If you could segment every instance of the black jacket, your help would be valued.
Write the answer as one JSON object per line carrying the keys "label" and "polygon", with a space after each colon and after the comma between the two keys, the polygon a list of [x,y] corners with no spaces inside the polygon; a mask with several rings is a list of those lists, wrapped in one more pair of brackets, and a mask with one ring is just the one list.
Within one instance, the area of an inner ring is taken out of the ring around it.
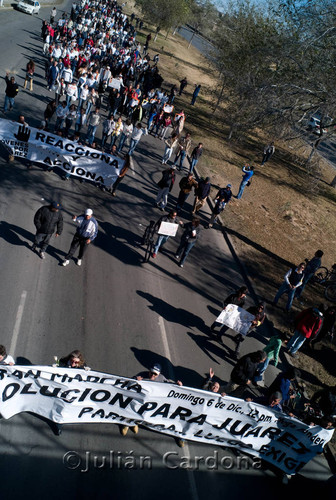
{"label": "black jacket", "polygon": [[34,217],[34,224],[37,230],[37,233],[49,234],[53,234],[57,225],[57,234],[61,234],[63,230],[63,217],[60,211],[52,211],[50,206],[42,206],[36,213]]}
{"label": "black jacket", "polygon": [[246,384],[248,380],[252,381],[257,370],[259,363],[254,361],[251,354],[247,354],[240,359],[237,363],[233,369],[231,373],[231,380],[235,383],[241,385]]}
{"label": "black jacket", "polygon": [[198,186],[195,192],[198,198],[203,199],[207,198],[210,192],[211,185],[210,182],[206,182],[203,178],[198,184]]}
{"label": "black jacket", "polygon": [[10,79],[6,76],[5,80],[6,82],[6,90],[5,92],[7,97],[12,98],[16,97],[17,94],[19,89],[18,85],[16,82],[12,83]]}
{"label": "black jacket", "polygon": [[162,189],[169,187],[169,191],[171,191],[175,181],[175,174],[174,170],[168,169],[167,169],[163,171],[161,180],[156,184]]}

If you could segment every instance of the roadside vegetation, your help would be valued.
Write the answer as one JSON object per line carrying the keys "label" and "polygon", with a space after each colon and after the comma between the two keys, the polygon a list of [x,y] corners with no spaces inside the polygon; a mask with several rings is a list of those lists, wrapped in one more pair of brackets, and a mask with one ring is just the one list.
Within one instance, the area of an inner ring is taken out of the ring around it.
{"label": "roadside vegetation", "polygon": [[[258,295],[271,302],[289,267],[313,256],[317,248],[324,251],[323,265],[330,267],[336,260],[336,189],[331,185],[336,173],[335,166],[318,154],[321,143],[332,139],[336,131],[336,93],[334,87],[336,51],[336,31],[333,20],[336,13],[336,5],[329,1],[298,2],[291,0],[270,4],[266,12],[260,11],[246,2],[233,2],[217,17],[209,17],[211,27],[190,11],[162,24],[150,14],[150,18],[145,17],[148,1],[136,0],[136,4],[127,2],[127,13],[134,12],[145,21],[143,28],[138,32],[137,39],[143,44],[148,33],[153,33],[148,55],[160,54],[159,69],[164,80],[163,87],[168,90],[186,76],[188,80],[186,92],[175,100],[175,110],[185,109],[186,117],[185,130],[191,133],[193,143],[204,142],[204,153],[197,167],[200,175],[211,175],[213,196],[219,187],[231,182],[236,195],[241,179],[241,169],[247,160],[257,168],[250,187],[246,187],[242,200],[235,200],[226,207],[223,217],[224,229],[231,238]],[[306,375],[308,394],[324,385],[336,385],[335,345],[326,340],[312,352],[303,349],[295,364]],[[305,307],[325,302],[323,286],[308,285],[304,293],[304,305],[294,302],[292,315],[286,318],[282,311],[269,309],[269,317],[279,329],[289,330],[291,318]],[[192,25],[199,31],[202,27],[215,46],[206,58],[177,33],[176,27],[185,23]],[[264,146],[272,141],[276,144],[275,154],[265,166],[260,166]],[[321,122],[321,130],[308,131],[307,124],[311,116],[317,115]],[[201,84],[201,91],[195,105],[191,107],[191,96],[196,84]]]}

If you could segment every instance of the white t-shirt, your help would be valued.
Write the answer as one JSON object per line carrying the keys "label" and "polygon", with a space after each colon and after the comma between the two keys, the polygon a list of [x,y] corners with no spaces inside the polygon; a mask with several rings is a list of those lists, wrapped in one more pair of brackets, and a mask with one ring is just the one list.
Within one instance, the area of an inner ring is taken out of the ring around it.
{"label": "white t-shirt", "polygon": [[0,365],[7,365],[11,363],[15,364],[15,362],[12,356],[8,355],[1,361],[0,360]]}

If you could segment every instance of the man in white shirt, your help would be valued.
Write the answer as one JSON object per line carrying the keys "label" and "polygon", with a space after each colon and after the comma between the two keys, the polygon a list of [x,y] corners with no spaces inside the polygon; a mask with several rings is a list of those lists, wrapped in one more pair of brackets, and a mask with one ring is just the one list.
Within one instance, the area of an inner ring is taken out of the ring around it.
{"label": "man in white shirt", "polygon": [[73,79],[73,73],[71,69],[72,68],[64,68],[61,74],[61,78],[64,78],[65,83],[71,83]]}

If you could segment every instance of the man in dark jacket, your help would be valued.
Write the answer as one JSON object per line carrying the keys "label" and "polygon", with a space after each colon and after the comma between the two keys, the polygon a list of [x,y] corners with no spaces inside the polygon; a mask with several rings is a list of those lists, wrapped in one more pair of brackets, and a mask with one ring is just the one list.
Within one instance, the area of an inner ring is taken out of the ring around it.
{"label": "man in dark jacket", "polygon": [[172,166],[172,167],[167,169],[162,172],[162,177],[158,183],[159,190],[156,198],[155,205],[163,211],[167,204],[169,192],[172,190],[175,180],[175,171],[176,167]]}
{"label": "man in dark jacket", "polygon": [[176,259],[181,259],[179,265],[182,268],[187,257],[190,251],[193,247],[199,237],[200,231],[200,220],[197,218],[193,218],[191,222],[184,225],[184,231],[181,238],[180,244],[175,255]]}
{"label": "man in dark jacket", "polygon": [[38,246],[41,246],[39,254],[42,260],[45,258],[45,252],[48,246],[51,237],[56,229],[56,237],[60,236],[63,230],[63,217],[60,211],[61,207],[60,204],[54,201],[50,205],[46,206],[42,206],[36,213],[34,217],[34,224],[37,230],[34,242],[32,246],[32,250],[35,251]]}
{"label": "man in dark jacket", "polygon": [[180,213],[182,209],[184,204],[193,188],[197,189],[198,185],[197,181],[193,178],[193,174],[189,172],[189,174],[181,179],[179,184],[180,190],[176,206],[178,213]]}
{"label": "man in dark jacket", "polygon": [[231,373],[230,380],[225,388],[225,392],[229,394],[234,392],[234,397],[239,397],[248,385],[252,383],[258,367],[258,364],[264,361],[267,355],[264,351],[257,351],[252,353],[251,353],[244,356],[237,362]]}
{"label": "man in dark jacket", "polygon": [[209,196],[211,187],[210,181],[210,177],[206,177],[206,178],[199,181],[197,189],[195,191],[195,197],[193,209],[192,213],[198,212],[205,204],[208,196]]}
{"label": "man in dark jacket", "polygon": [[19,90],[18,85],[15,80],[14,76],[13,76],[9,79],[8,75],[10,73],[6,73],[5,81],[6,83],[5,97],[4,108],[4,112],[6,112],[14,107],[15,102],[15,98]]}

